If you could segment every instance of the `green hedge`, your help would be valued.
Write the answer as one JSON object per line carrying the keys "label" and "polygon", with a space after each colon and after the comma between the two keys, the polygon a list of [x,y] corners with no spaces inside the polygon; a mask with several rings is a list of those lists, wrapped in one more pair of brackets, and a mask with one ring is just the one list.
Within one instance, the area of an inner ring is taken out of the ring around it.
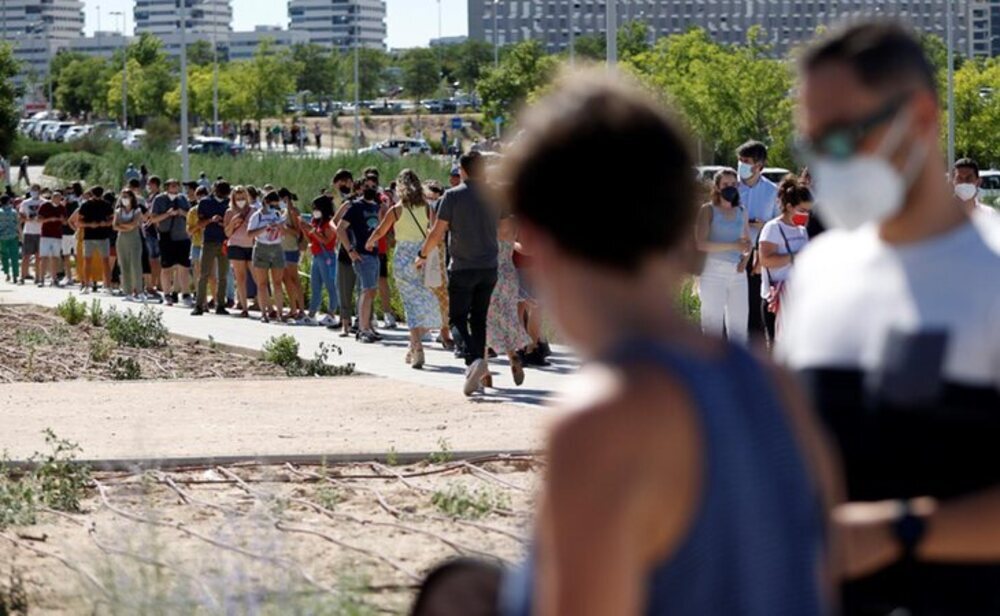
{"label": "green hedge", "polygon": [[35,141],[20,137],[15,140],[9,159],[13,167],[17,165],[23,156],[28,156],[30,165],[41,165],[46,163],[48,159],[56,155],[73,151],[72,144]]}
{"label": "green hedge", "polygon": [[45,174],[62,179],[69,180],[91,177],[102,164],[102,157],[88,152],[69,152],[57,154],[51,157],[45,165]]}

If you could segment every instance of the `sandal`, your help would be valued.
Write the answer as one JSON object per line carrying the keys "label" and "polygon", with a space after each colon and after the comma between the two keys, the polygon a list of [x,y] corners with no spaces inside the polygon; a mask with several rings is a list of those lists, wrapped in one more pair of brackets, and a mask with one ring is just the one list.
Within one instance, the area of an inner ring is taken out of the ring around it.
{"label": "sandal", "polygon": [[510,364],[514,382],[516,386],[520,386],[524,383],[525,375],[523,363],[518,356],[510,360]]}
{"label": "sandal", "polygon": [[412,363],[411,365],[413,369],[422,369],[425,364],[425,360],[424,351],[422,348],[418,348],[413,352]]}

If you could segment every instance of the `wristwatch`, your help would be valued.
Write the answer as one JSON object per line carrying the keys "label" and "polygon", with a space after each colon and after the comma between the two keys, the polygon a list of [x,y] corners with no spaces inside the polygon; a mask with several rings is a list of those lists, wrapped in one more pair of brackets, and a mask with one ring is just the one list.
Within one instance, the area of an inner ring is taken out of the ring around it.
{"label": "wristwatch", "polygon": [[902,560],[910,562],[915,561],[916,551],[927,532],[927,522],[925,518],[915,514],[908,500],[901,500],[899,504],[900,508],[900,517],[893,523],[894,532],[902,550]]}

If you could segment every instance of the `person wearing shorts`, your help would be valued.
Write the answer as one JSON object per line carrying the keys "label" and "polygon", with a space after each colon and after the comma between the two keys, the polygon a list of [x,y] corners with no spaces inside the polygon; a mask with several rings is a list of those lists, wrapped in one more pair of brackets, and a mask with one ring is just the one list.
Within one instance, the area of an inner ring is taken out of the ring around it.
{"label": "person wearing shorts", "polygon": [[230,201],[230,206],[224,217],[225,232],[228,238],[227,254],[233,270],[236,289],[236,297],[241,319],[249,317],[249,302],[247,277],[251,267],[253,253],[254,239],[250,237],[248,230],[249,218],[258,207],[252,201],[248,190],[243,186],[236,186],[233,191]]}
{"label": "person wearing shorts", "polygon": [[378,285],[379,272],[378,249],[369,251],[366,246],[367,240],[380,223],[380,206],[377,187],[366,181],[362,198],[351,203],[338,224],[337,231],[341,243],[347,250],[361,289],[361,294],[358,307],[359,325],[358,340],[364,343],[372,343],[381,340],[372,328],[373,314],[372,306]]}
{"label": "person wearing shorts", "polygon": [[300,279],[299,264],[301,257],[300,242],[303,238],[300,227],[301,219],[300,213],[295,203],[298,197],[286,188],[281,188],[278,192],[286,222],[282,243],[285,260],[285,266],[283,276],[284,287],[289,300],[289,316],[290,320],[297,323],[306,317],[305,309],[304,292]]}
{"label": "person wearing shorts", "polygon": [[[261,321],[266,323],[273,319],[283,320],[283,297],[282,282],[285,265],[285,258],[281,243],[286,222],[280,210],[280,198],[277,192],[271,190],[265,196],[261,207],[251,214],[248,224],[248,233],[255,243],[252,253],[252,262],[258,293],[258,300],[261,310]],[[270,277],[270,291],[268,284]]]}
{"label": "person wearing shorts", "polygon": [[39,272],[36,282],[39,287],[44,286],[44,281],[46,270],[50,274],[52,286],[60,286],[58,279],[58,273],[62,251],[62,227],[66,220],[66,210],[62,193],[55,192],[49,201],[44,201],[38,211],[38,217],[41,224],[41,230],[39,252],[40,263]]}
{"label": "person wearing shorts", "polygon": [[226,289],[228,280],[229,262],[224,247],[226,236],[223,222],[226,211],[228,210],[231,190],[228,182],[220,181],[215,184],[214,194],[202,199],[198,205],[198,226],[203,232],[203,249],[197,291],[196,305],[191,314],[195,316],[204,314],[208,302],[207,298],[208,286],[214,269],[216,284],[214,295],[216,315],[229,315],[225,305]]}
{"label": "person wearing shorts", "polygon": [[72,265],[72,260],[76,253],[76,242],[75,231],[69,223],[69,219],[79,207],[79,199],[75,192],[77,187],[73,186],[66,192],[66,219],[62,227],[61,249],[62,269],[65,277],[64,284],[74,285]]}
{"label": "person wearing shorts", "polygon": [[28,196],[20,204],[18,210],[23,227],[22,234],[21,283],[30,275],[30,264],[34,257],[35,279],[42,276],[39,257],[41,229],[41,224],[38,219],[38,209],[42,206],[41,191],[39,184],[31,184]]}
{"label": "person wearing shorts", "polygon": [[[85,260],[90,260],[96,256],[100,264],[101,274],[106,290],[110,292],[111,284],[110,245],[111,229],[114,211],[113,205],[104,200],[104,192],[102,187],[96,186],[90,190],[92,198],[83,203],[79,209],[80,226],[84,231],[83,246],[83,256]],[[89,267],[84,267],[83,293],[88,293],[91,289],[96,290],[96,277]]]}
{"label": "person wearing shorts", "polygon": [[[144,258],[149,261],[150,277],[147,286],[147,295],[157,298],[156,288],[161,282],[161,255],[157,225],[148,221],[144,229]],[[147,181],[147,193],[145,201],[147,207],[151,212],[152,206],[161,191],[161,179],[155,175],[149,177]]]}
{"label": "person wearing shorts", "polygon": [[183,301],[188,307],[194,304],[189,294],[190,284],[189,274],[191,265],[191,239],[187,230],[187,216],[190,209],[190,204],[186,197],[180,193],[180,183],[175,179],[168,179],[165,185],[166,192],[158,195],[151,205],[150,221],[157,226],[159,237],[161,272],[161,287],[164,293],[165,303],[169,306],[181,301],[179,295],[183,293]]}

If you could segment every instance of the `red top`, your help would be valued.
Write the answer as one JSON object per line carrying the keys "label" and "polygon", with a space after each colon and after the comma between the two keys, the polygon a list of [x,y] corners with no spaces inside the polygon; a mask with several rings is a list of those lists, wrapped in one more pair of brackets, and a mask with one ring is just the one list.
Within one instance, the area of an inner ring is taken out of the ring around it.
{"label": "red top", "polygon": [[[66,214],[66,208],[62,205],[58,206],[51,202],[47,201],[39,207],[38,216],[40,219],[49,218],[65,218]],[[61,220],[58,221],[43,223],[41,231],[41,237],[50,238],[62,238],[62,228],[63,224]]]}
{"label": "red top", "polygon": [[[309,235],[311,254],[315,256],[321,254],[324,247],[331,257],[336,256],[337,236],[335,233],[331,239],[327,244],[323,245],[312,235]],[[318,235],[321,224],[313,223],[313,227]],[[327,223],[328,226],[331,223]]]}

